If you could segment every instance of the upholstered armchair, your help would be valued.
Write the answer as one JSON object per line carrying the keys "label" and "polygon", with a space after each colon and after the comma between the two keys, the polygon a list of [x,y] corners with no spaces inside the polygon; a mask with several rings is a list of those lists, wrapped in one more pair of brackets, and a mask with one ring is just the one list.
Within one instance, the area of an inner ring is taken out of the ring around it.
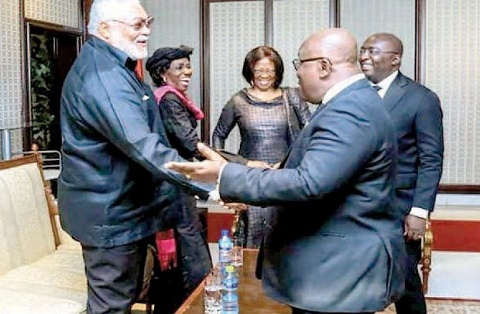
{"label": "upholstered armchair", "polygon": [[74,314],[85,313],[86,307],[87,288],[80,245],[59,229],[57,222],[56,207],[46,188],[47,186],[43,176],[38,155],[25,157],[0,162],[0,313],[55,313]]}

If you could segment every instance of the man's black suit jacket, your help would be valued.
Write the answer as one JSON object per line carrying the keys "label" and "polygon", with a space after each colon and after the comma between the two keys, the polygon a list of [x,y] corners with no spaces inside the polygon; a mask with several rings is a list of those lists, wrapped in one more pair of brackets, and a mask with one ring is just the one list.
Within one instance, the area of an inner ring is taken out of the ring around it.
{"label": "man's black suit jacket", "polygon": [[429,211],[433,210],[438,187],[442,172],[443,150],[444,150],[443,141],[442,112],[438,96],[428,88],[413,81],[399,72],[397,76],[388,89],[384,97],[384,104],[394,124],[398,142],[398,171],[396,187],[398,200],[397,204],[406,216],[412,207],[419,207]]}
{"label": "man's black suit jacket", "polygon": [[394,301],[403,293],[405,251],[402,230],[402,214],[392,207],[396,166],[396,141],[393,124],[379,97],[366,79],[362,79],[347,87],[324,105],[324,109],[315,113],[295,141],[282,169],[274,170],[251,168],[231,163],[227,164],[223,171],[220,182],[220,195],[224,201],[238,201],[262,205],[277,205],[272,212],[272,221],[268,224],[264,243],[263,286],[268,296],[293,307],[320,312],[372,312],[381,310]]}

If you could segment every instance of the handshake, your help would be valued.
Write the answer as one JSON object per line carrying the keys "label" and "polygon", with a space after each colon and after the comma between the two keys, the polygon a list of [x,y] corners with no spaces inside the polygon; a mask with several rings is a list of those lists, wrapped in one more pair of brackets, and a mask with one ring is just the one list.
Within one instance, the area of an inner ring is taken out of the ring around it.
{"label": "handshake", "polygon": [[[237,155],[221,150],[215,150],[203,143],[198,143],[197,146],[199,152],[207,159],[200,162],[169,162],[165,164],[165,167],[183,174],[189,179],[193,179],[202,182],[209,183],[218,183],[222,172],[228,162],[234,162],[244,164],[250,167],[261,168],[278,169],[280,162],[272,166],[264,161],[248,160],[238,155]],[[213,196],[213,199],[219,202],[219,204],[228,208],[239,210],[246,210],[247,208],[246,204],[236,203],[230,203],[226,204],[220,200],[217,184],[216,190],[212,191],[214,195],[217,194],[217,197]]]}

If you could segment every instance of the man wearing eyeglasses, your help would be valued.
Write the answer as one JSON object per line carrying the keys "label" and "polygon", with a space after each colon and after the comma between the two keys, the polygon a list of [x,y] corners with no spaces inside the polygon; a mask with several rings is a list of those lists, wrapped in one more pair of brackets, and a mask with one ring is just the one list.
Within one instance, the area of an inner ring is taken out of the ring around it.
{"label": "man wearing eyeglasses", "polygon": [[421,240],[425,233],[426,223],[429,213],[433,210],[439,182],[441,177],[443,156],[443,141],[442,112],[439,99],[434,92],[403,75],[400,71],[403,49],[403,45],[399,38],[392,34],[386,33],[372,34],[365,40],[360,50],[359,60],[362,70],[368,79],[379,88],[378,92],[395,125],[398,144],[398,158],[399,162],[397,180],[395,189],[397,198],[395,204],[405,217],[404,232],[407,251],[405,294],[396,304],[397,314],[426,314],[426,305],[418,270],[418,263],[421,258]]}
{"label": "man wearing eyeglasses", "polygon": [[405,257],[401,215],[389,206],[394,197],[393,185],[396,171],[396,143],[393,125],[380,99],[358,67],[356,39],[345,29],[328,29],[312,35],[302,44],[294,64],[303,98],[312,103],[323,103],[321,111],[317,109],[294,143],[279,169],[257,169],[222,161],[203,145],[198,148],[212,160],[195,163],[171,163],[166,166],[208,182],[219,180],[219,192],[221,200],[274,207],[271,220],[268,224],[263,246],[262,281],[266,294],[276,300],[290,305],[294,314],[321,313],[371,313],[382,310],[402,294],[404,281],[402,265]]}
{"label": "man wearing eyeglasses", "polygon": [[59,183],[59,206],[62,226],[70,235],[81,243],[88,287],[87,313],[128,313],[142,285],[144,263],[148,244],[154,241],[153,233],[162,228],[162,210],[176,198],[177,188],[172,183],[181,185],[204,198],[208,197],[208,187],[196,185],[181,175],[175,174],[162,166],[167,161],[183,161],[175,150],[171,149],[150,88],[137,78],[134,72],[137,60],[147,57],[147,47],[153,18],[148,16],[138,0],[94,0],[91,10],[88,28],[91,37],[87,41],[65,80],[61,101],[61,117],[63,165]]}

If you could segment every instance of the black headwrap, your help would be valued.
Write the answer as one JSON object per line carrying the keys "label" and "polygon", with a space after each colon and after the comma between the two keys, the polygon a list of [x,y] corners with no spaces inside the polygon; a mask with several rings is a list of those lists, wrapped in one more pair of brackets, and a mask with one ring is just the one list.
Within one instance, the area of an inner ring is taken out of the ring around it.
{"label": "black headwrap", "polygon": [[163,85],[164,82],[161,76],[163,74],[168,70],[172,61],[183,58],[189,58],[193,51],[193,48],[186,46],[182,45],[178,48],[170,47],[165,47],[157,49],[150,58],[146,61],[146,69],[149,73],[152,79],[157,86]]}

